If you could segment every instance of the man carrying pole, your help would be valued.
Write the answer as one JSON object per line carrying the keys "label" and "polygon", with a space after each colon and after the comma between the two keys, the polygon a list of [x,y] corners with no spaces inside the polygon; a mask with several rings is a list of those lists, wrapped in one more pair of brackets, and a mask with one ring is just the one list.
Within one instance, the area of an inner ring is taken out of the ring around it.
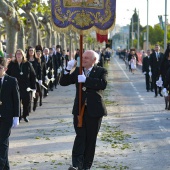
{"label": "man carrying pole", "polygon": [[[71,84],[76,84],[76,95],[72,113],[74,116],[74,127],[76,135],[72,151],[72,164],[73,166],[68,169],[71,170],[87,170],[91,168],[93,162],[95,151],[96,142],[98,131],[99,131],[103,115],[104,117],[107,113],[102,94],[107,85],[107,71],[105,68],[99,67],[96,65],[99,59],[99,55],[95,51],[91,50],[87,50],[87,51],[83,53],[82,60],[82,64],[83,70],[81,75],[79,74],[79,70],[78,66],[70,75],[69,71],[70,72],[74,66],[75,60],[69,61],[66,69],[60,80],[60,86],[67,86]],[[79,100],[79,86],[82,82],[82,101]],[[81,102],[82,108],[80,114],[79,109],[79,102]],[[82,126],[79,124],[82,119]]]}

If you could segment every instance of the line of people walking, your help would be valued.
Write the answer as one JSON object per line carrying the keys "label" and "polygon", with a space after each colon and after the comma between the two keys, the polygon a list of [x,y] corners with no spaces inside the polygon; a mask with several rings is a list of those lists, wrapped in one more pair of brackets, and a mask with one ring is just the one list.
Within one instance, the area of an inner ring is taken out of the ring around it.
{"label": "line of people walking", "polygon": [[[39,102],[39,106],[42,106],[42,103],[43,97],[47,97],[49,93],[49,91],[53,91],[57,87],[61,72],[63,70],[65,62],[65,54],[62,53],[62,50],[60,45],[56,45],[56,49],[50,48],[46,48],[42,49],[42,47],[37,45],[36,47],[28,47],[26,51],[26,53],[21,49],[17,49],[16,54],[15,52],[15,57],[9,62],[7,71],[6,73],[11,76],[16,78],[18,81],[20,92],[20,99],[23,107],[21,107],[21,112],[19,120],[21,121],[23,118],[25,122],[29,122],[28,118],[29,114],[32,110],[35,111],[38,105],[38,100]],[[33,107],[32,104],[32,98],[33,100]],[[68,61],[68,57],[66,57],[67,59]]]}

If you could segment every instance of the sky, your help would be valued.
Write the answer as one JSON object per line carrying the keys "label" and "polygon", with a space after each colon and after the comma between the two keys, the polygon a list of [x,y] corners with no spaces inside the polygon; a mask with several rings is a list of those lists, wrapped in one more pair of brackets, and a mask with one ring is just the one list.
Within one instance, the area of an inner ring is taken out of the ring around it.
{"label": "sky", "polygon": [[[130,19],[132,15],[135,8],[136,8],[137,12],[139,11],[140,24],[143,26],[146,26],[147,24],[147,0],[116,0],[116,24],[123,26],[124,26],[130,23]],[[159,15],[163,15],[163,22],[165,19],[165,1],[167,1],[167,13],[168,23],[170,23],[170,0],[148,0],[149,13],[148,14],[148,24],[152,26],[153,26],[158,23],[159,23],[158,16]]]}

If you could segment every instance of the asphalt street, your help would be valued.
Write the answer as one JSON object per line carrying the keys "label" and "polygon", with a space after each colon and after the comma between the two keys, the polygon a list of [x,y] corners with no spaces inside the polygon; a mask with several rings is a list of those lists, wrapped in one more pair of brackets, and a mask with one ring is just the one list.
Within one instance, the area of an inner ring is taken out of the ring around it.
{"label": "asphalt street", "polygon": [[[92,170],[123,170],[127,169],[132,170],[170,170],[170,111],[165,110],[164,98],[159,96],[156,99],[153,92],[146,92],[144,76],[139,68],[134,75],[126,69],[124,62],[117,57],[112,57],[109,65],[105,65],[109,72],[108,79],[108,85],[104,95],[104,99],[107,106],[108,116],[103,118],[102,125],[98,137],[96,149],[96,153]],[[10,159],[11,170],[67,170],[71,163],[71,152],[75,134],[73,127],[71,112],[75,94],[75,85],[64,87],[59,86],[52,92],[50,92],[48,97],[43,100],[43,105],[29,115],[30,122],[26,123],[22,120],[19,126],[12,130],[10,138],[9,161]]]}

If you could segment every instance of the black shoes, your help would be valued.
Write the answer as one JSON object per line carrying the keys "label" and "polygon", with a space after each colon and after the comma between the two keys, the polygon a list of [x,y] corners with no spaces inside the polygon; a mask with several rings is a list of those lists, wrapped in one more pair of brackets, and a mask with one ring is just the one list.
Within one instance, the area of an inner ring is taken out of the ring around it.
{"label": "black shoes", "polygon": [[157,95],[153,96],[156,97],[157,97]]}
{"label": "black shoes", "polygon": [[44,98],[48,96],[48,93],[46,93],[45,95],[44,93]]}
{"label": "black shoes", "polygon": [[162,97],[164,96],[160,93],[158,94]]}
{"label": "black shoes", "polygon": [[78,170],[78,168],[74,167],[69,167],[69,169],[67,170]]}
{"label": "black shoes", "polygon": [[34,103],[33,107],[33,111],[35,111],[37,106],[38,105]]}
{"label": "black shoes", "polygon": [[25,122],[29,122],[29,119],[27,117],[23,117]]}
{"label": "black shoes", "polygon": [[89,168],[81,169],[80,169],[77,167],[71,167],[73,166],[69,167],[69,169],[67,170],[91,170]]}

